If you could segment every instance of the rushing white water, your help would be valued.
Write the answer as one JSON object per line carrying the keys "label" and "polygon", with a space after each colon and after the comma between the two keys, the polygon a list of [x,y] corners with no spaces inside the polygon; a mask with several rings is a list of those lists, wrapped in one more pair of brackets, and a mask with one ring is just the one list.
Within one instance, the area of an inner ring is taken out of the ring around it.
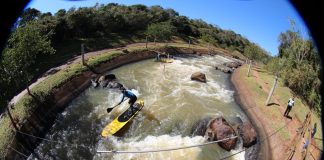
{"label": "rushing white water", "polygon": [[[119,90],[113,89],[89,88],[74,100],[58,118],[56,122],[46,137],[61,142],[59,143],[42,142],[35,151],[38,155],[31,156],[32,158],[47,159],[120,159],[124,160],[131,159],[171,159],[209,159],[213,160],[222,158],[240,151],[240,140],[235,150],[228,152],[222,149],[216,144],[195,148],[157,153],[127,154],[97,154],[96,150],[112,150],[135,151],[171,148],[199,144],[206,142],[204,138],[200,136],[193,136],[192,131],[194,130],[193,126],[200,120],[209,117],[223,116],[230,122],[236,117],[247,118],[234,101],[233,96],[234,92],[229,80],[229,75],[220,72],[215,69],[215,65],[230,61],[232,60],[220,56],[188,57],[185,58],[177,57],[173,63],[159,63],[148,60],[126,65],[111,71],[117,77],[119,82],[135,93],[139,99],[143,99],[145,104],[143,110],[127,125],[122,129],[121,133],[106,139],[99,137],[104,126],[110,122],[128,107],[128,103],[124,102],[119,106],[114,108],[110,114],[106,113],[106,108],[116,105],[121,99],[121,94]],[[207,75],[207,83],[202,83],[190,80],[190,75],[195,72],[201,72]],[[244,152],[229,158],[232,159],[244,159]]]}

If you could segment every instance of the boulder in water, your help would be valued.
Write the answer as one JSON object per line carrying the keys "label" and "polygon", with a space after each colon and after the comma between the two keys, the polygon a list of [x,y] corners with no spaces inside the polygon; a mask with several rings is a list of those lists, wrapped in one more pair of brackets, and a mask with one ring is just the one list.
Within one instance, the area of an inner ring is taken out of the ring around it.
{"label": "boulder in water", "polygon": [[238,127],[238,132],[241,137],[242,137],[243,143],[243,147],[249,147],[255,144],[257,140],[257,134],[255,130],[249,121],[246,121],[244,122],[240,125]]}
{"label": "boulder in water", "polygon": [[115,75],[113,74],[108,74],[104,76],[106,80],[113,81],[111,80],[116,80],[117,79]]}
{"label": "boulder in water", "polygon": [[196,122],[193,126],[191,132],[192,136],[204,136],[206,132],[207,126],[209,122],[212,119],[209,117],[205,118],[204,118]]}
{"label": "boulder in water", "polygon": [[200,72],[196,72],[191,75],[191,80],[194,80],[206,83],[206,78],[205,74],[204,74]]}
{"label": "boulder in water", "polygon": [[237,68],[242,65],[240,62],[235,61],[233,62],[229,62],[224,64],[224,66],[234,69]]}
{"label": "boulder in water", "polygon": [[[221,140],[227,138],[237,135],[236,134],[234,130],[223,117],[217,117],[219,118],[215,118],[210,121],[207,127],[206,134],[208,136],[208,140],[211,141]],[[224,141],[218,143],[222,148],[228,151],[235,148],[237,140],[237,138],[232,138],[234,139],[231,139]]]}
{"label": "boulder in water", "polygon": [[123,85],[115,81],[110,81],[107,86],[109,88],[119,88],[123,86]]}
{"label": "boulder in water", "polygon": [[100,78],[98,80],[99,85],[102,87],[106,87],[108,83],[108,82],[105,78],[104,76],[100,76]]}
{"label": "boulder in water", "polygon": [[100,79],[99,77],[98,83],[99,83],[101,87],[106,87],[110,81],[116,80],[116,76],[113,74],[109,74],[105,75],[100,76]]}
{"label": "boulder in water", "polygon": [[90,78],[91,82],[91,84],[95,89],[98,85],[98,81],[97,76],[98,75],[94,74],[92,75],[91,76],[91,80]]}
{"label": "boulder in water", "polygon": [[217,71],[218,70],[219,70],[225,73],[232,73],[233,71],[231,68],[224,66],[219,65],[215,67]]}

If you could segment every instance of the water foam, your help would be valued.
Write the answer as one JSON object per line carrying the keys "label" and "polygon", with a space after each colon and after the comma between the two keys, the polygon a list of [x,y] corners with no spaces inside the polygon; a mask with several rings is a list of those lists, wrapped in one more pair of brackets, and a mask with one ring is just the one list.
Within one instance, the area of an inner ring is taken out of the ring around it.
{"label": "water foam", "polygon": [[[115,139],[112,141],[114,146],[115,150],[126,150],[139,151],[157,149],[164,149],[192,145],[204,143],[205,139],[201,136],[191,137],[182,137],[179,135],[177,136],[163,135],[160,136],[148,136],[144,139],[140,141],[134,141],[131,139],[127,142],[119,141]],[[180,159],[187,160],[188,158],[192,159],[196,159],[201,151],[201,148],[197,147],[193,148],[171,151],[154,153],[132,154],[117,154],[113,156],[113,159],[119,160],[121,159],[126,160],[130,159],[134,160],[138,159],[139,160],[148,159],[163,160],[167,159],[174,160],[172,159],[182,160]]]}

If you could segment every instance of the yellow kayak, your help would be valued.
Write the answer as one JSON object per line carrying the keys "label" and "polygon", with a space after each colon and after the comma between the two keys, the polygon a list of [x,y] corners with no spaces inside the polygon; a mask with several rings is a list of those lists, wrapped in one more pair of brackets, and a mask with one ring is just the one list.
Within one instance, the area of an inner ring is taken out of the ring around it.
{"label": "yellow kayak", "polygon": [[105,138],[116,133],[117,132],[133,118],[144,106],[144,102],[143,100],[139,100],[134,104],[134,108],[133,111],[131,107],[130,107],[124,112],[115,119],[110,123],[107,125],[106,125],[101,134],[103,138],[104,136]]}

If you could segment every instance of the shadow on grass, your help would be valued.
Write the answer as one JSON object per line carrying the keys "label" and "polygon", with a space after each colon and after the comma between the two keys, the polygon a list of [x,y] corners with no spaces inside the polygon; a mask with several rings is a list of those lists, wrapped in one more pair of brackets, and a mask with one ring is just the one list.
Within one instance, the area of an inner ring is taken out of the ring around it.
{"label": "shadow on grass", "polygon": [[287,118],[291,120],[292,120],[292,117],[288,115],[284,117],[286,117]]}
{"label": "shadow on grass", "polygon": [[253,70],[254,70],[261,73],[266,73],[266,71],[258,68],[253,68]]}
{"label": "shadow on grass", "polygon": [[280,104],[274,103],[270,103],[266,106],[274,106],[272,105],[280,106]]}

